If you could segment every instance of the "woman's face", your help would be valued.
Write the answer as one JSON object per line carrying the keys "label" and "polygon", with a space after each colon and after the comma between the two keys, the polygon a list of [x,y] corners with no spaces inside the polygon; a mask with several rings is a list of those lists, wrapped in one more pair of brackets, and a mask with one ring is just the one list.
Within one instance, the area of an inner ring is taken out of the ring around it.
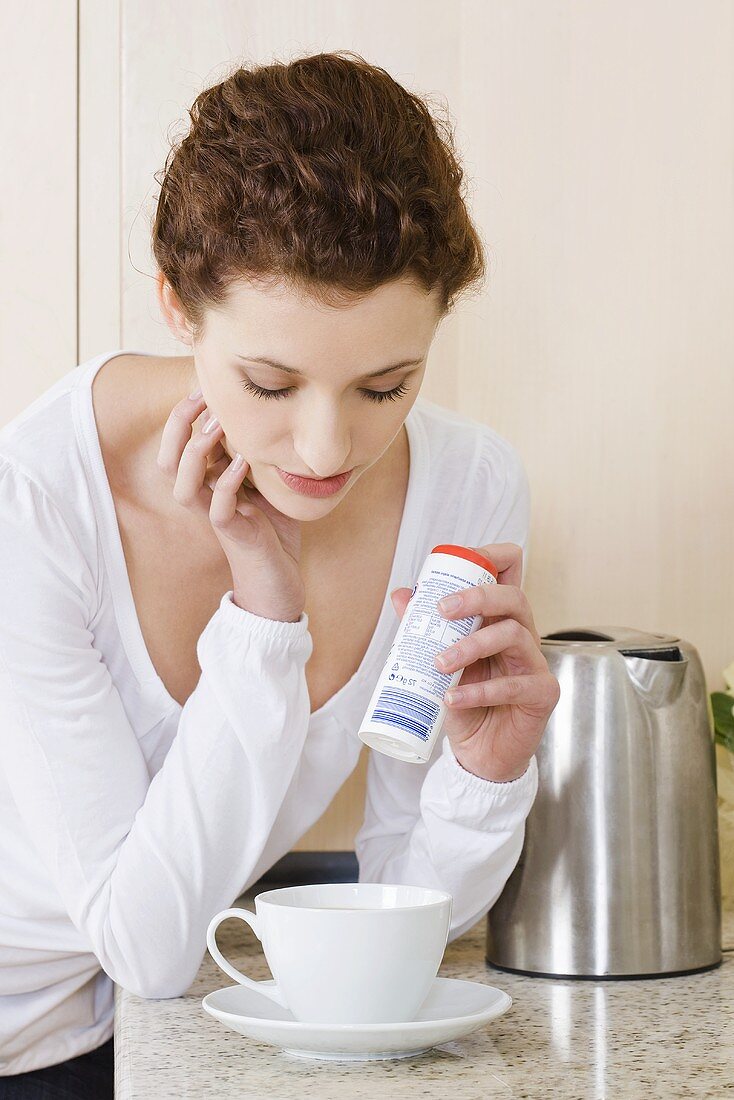
{"label": "woman's face", "polygon": [[[218,417],[224,431],[223,444],[228,454],[241,453],[250,465],[248,479],[280,512],[305,521],[318,519],[335,509],[365,472],[378,461],[399,432],[420,390],[429,349],[440,318],[437,290],[429,295],[407,278],[381,287],[356,303],[330,308],[280,285],[265,289],[241,281],[234,285],[226,306],[207,311],[203,336],[192,346],[196,373],[209,411]],[[330,496],[306,496],[283,481],[277,468],[305,477],[323,479],[354,469],[347,483]],[[282,391],[273,397],[258,390]],[[378,377],[366,376],[393,367]]]}

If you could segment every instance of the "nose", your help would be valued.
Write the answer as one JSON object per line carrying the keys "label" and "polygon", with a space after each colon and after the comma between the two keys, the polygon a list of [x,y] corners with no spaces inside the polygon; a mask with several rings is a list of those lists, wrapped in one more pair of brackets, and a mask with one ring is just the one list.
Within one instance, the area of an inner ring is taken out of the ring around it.
{"label": "nose", "polygon": [[333,416],[323,414],[317,418],[312,416],[294,432],[294,445],[299,461],[296,471],[304,475],[319,478],[331,477],[349,468],[348,464],[351,447],[349,430]]}

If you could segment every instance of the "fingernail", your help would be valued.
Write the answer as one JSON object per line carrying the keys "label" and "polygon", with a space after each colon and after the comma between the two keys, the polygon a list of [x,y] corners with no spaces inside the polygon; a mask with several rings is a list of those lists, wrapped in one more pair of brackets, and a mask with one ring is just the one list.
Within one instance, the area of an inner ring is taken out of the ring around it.
{"label": "fingernail", "polygon": [[438,606],[440,610],[450,612],[456,610],[461,606],[462,600],[460,596],[455,595],[455,596],[444,597],[439,601]]}
{"label": "fingernail", "polygon": [[456,689],[449,691],[445,693],[444,699],[450,703],[454,703],[460,701],[463,697],[463,691]]}
{"label": "fingernail", "polygon": [[240,453],[236,452],[234,458],[231,463],[231,468],[233,471],[237,471],[243,467],[245,461],[243,457]]}
{"label": "fingernail", "polygon": [[216,416],[211,415],[205,423],[202,429],[203,433],[208,433],[212,431],[219,426],[219,422]]}
{"label": "fingernail", "polygon": [[202,389],[198,389],[188,395],[190,400],[196,400],[200,399],[203,395]]}

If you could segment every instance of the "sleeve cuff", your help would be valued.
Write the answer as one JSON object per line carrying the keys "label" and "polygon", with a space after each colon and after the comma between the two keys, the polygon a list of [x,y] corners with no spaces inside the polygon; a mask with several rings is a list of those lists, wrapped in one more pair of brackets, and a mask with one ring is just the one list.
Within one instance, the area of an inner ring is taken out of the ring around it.
{"label": "sleeve cuff", "polygon": [[242,608],[233,601],[233,590],[228,590],[222,597],[218,609],[225,622],[238,629],[246,628],[248,633],[285,640],[299,638],[308,633],[309,618],[306,612],[302,611],[298,620],[293,622],[271,619],[254,613]]}
{"label": "sleeve cuff", "polygon": [[458,795],[471,793],[473,798],[492,810],[503,809],[510,811],[526,805],[526,813],[529,812],[537,792],[538,782],[538,772],[536,756],[532,756],[525,773],[516,779],[508,782],[497,782],[477,776],[465,769],[456,758],[449,737],[445,736],[442,743],[442,754],[444,758],[450,785]]}
{"label": "sleeve cuff", "polygon": [[253,653],[259,654],[259,660],[283,661],[285,668],[295,657],[307,663],[313,648],[313,640],[309,630],[309,616],[304,610],[297,621],[291,622],[266,618],[242,608],[233,602],[233,589],[223,595],[217,608],[201,634],[197,644],[197,654],[202,671],[209,662],[232,662],[236,665]]}

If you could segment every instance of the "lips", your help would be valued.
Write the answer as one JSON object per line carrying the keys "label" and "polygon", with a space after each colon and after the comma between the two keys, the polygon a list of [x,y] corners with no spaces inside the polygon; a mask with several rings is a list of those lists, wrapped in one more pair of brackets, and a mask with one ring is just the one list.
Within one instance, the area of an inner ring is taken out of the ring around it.
{"label": "lips", "polygon": [[353,469],[333,477],[322,479],[308,478],[288,472],[276,467],[281,478],[289,487],[303,495],[322,497],[332,495],[344,487],[353,473]]}

